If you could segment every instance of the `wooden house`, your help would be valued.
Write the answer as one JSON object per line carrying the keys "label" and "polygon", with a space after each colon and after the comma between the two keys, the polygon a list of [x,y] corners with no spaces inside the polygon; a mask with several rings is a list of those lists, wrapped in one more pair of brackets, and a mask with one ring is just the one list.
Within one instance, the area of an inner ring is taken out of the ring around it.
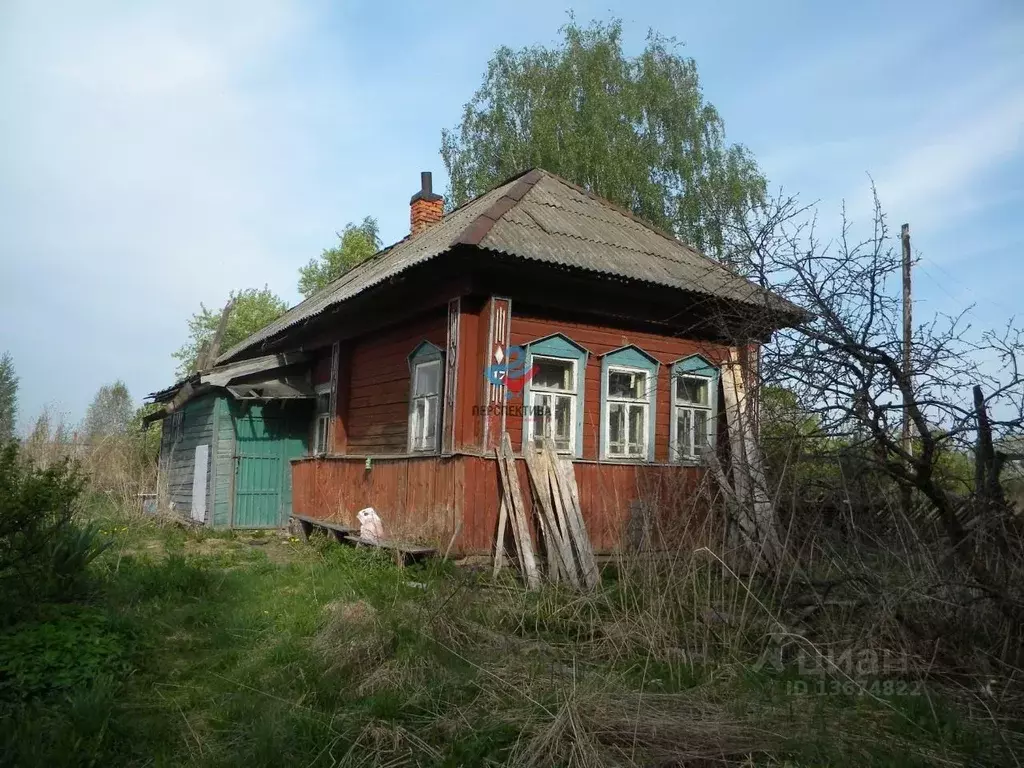
{"label": "wooden house", "polygon": [[[410,204],[411,232],[220,357],[215,372],[253,360],[304,358],[310,389],[305,426],[309,450],[291,460],[291,508],[297,514],[354,525],[357,510],[372,505],[383,518],[388,537],[434,543],[460,554],[492,552],[497,524],[499,489],[494,449],[507,431],[518,454],[546,436],[573,459],[583,513],[597,551],[620,547],[638,499],[659,506],[663,514],[685,515],[679,502],[701,480],[701,452],[715,449],[722,429],[719,370],[733,349],[751,356],[775,329],[797,318],[799,310],[614,205],[550,173],[535,169],[521,174],[446,215],[427,172]],[[280,520],[287,514],[287,502],[281,500]]]}

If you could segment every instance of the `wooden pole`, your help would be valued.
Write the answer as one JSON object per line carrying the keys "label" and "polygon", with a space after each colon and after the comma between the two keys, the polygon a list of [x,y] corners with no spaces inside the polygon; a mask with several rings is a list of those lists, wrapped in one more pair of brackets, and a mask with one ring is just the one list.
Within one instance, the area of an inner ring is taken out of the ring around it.
{"label": "wooden pole", "polygon": [[[911,283],[911,257],[910,228],[908,223],[904,223],[901,228],[902,254],[902,287],[903,321],[902,368],[903,375],[908,387],[912,374],[911,351],[912,321]],[[910,415],[906,405],[906,398],[904,395],[904,403],[902,427],[902,443],[904,451],[909,455],[913,453],[913,448]]]}
{"label": "wooden pole", "polygon": [[[911,252],[909,223],[904,223],[901,228],[902,256],[902,291],[903,315],[902,372],[906,388],[910,390],[911,370],[912,304],[911,299]],[[913,456],[913,448],[911,424],[906,394],[903,394],[902,445],[903,451],[909,456]],[[909,518],[912,512],[913,495],[908,485],[901,490],[901,500],[904,517]]]}

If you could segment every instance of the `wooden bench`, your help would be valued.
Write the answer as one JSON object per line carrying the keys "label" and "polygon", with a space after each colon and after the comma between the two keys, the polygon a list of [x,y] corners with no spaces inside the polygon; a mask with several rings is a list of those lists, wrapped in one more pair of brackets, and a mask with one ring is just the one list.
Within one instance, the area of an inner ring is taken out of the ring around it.
{"label": "wooden bench", "polygon": [[406,560],[414,561],[436,555],[438,551],[436,548],[393,541],[372,541],[363,539],[357,535],[346,535],[345,540],[354,545],[376,547],[394,552],[397,565],[403,566]]}
{"label": "wooden bench", "polygon": [[358,531],[358,529],[340,524],[316,518],[298,515],[292,515],[292,519],[299,523],[300,533],[303,541],[308,542],[309,536],[315,528],[320,528],[330,533],[339,543],[343,543],[346,537]]}
{"label": "wooden bench", "polygon": [[407,560],[413,561],[436,555],[438,551],[436,548],[393,541],[380,541],[376,542],[363,539],[359,537],[357,528],[327,521],[322,519],[299,515],[292,515],[292,519],[299,524],[302,539],[307,542],[314,529],[319,528],[331,534],[340,543],[375,547],[394,552],[397,565],[403,566]]}

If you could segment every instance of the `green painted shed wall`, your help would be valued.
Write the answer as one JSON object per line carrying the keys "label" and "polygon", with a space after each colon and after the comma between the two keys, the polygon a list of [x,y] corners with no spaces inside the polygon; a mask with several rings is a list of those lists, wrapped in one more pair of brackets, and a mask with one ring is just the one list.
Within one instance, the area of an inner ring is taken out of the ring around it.
{"label": "green painted shed wall", "polygon": [[231,522],[231,498],[233,487],[235,444],[234,427],[228,398],[222,396],[217,398],[213,460],[215,475],[213,486],[214,499],[212,504],[213,514],[212,519],[215,527],[229,527]]}

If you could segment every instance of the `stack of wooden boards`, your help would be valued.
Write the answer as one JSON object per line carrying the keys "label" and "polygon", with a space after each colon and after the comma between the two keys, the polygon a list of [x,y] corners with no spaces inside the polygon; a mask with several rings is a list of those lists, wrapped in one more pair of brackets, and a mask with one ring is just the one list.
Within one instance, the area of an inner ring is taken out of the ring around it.
{"label": "stack of wooden boards", "polygon": [[[524,456],[533,493],[533,507],[546,554],[547,578],[552,583],[564,582],[578,589],[592,590],[598,585],[599,575],[591,543],[583,520],[572,461],[558,455],[551,440],[546,440],[542,451],[526,450]],[[498,530],[494,563],[494,576],[499,573],[504,563],[506,529],[510,522],[520,567],[529,589],[540,587],[542,576],[537,560],[509,436],[505,433],[500,447],[496,451],[501,487]]]}

